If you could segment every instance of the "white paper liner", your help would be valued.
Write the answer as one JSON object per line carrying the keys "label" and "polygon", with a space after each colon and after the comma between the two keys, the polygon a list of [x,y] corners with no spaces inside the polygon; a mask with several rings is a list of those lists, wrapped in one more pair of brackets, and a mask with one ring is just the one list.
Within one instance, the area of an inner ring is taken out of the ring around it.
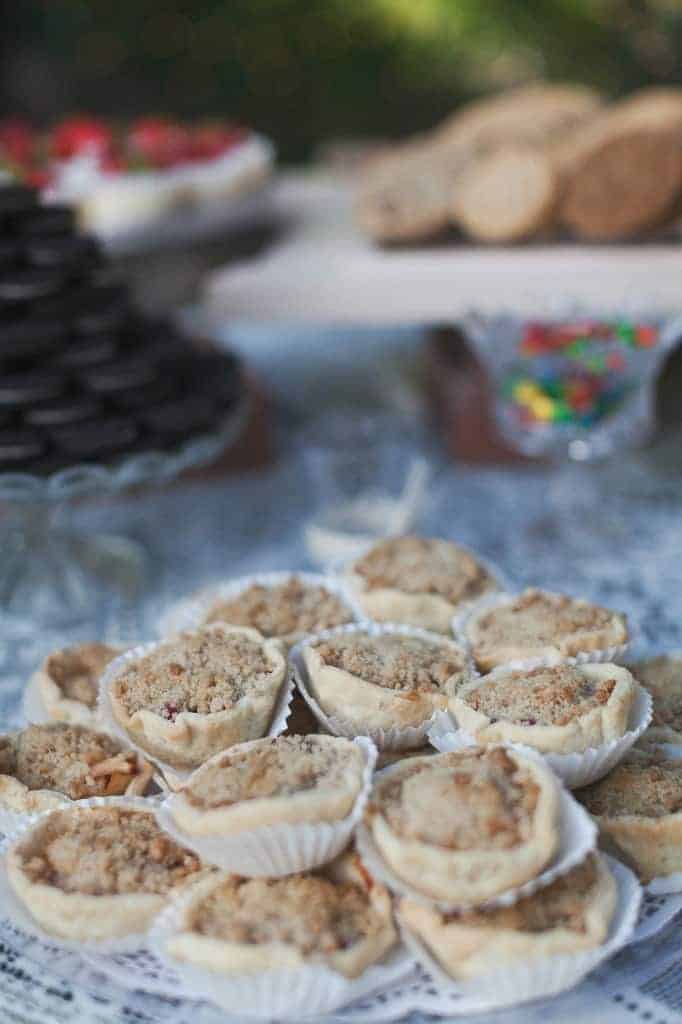
{"label": "white paper liner", "polygon": [[414,959],[401,944],[395,947],[378,963],[370,966],[359,978],[349,979],[323,965],[305,964],[297,968],[281,969],[231,976],[175,960],[166,952],[166,941],[181,929],[184,909],[192,894],[188,891],[177,897],[156,919],[149,933],[149,944],[156,957],[180,976],[183,986],[195,999],[210,1000],[229,1013],[237,1011],[246,1018],[297,1022],[306,1017],[328,1013],[393,983],[409,973],[414,968]]}
{"label": "white paper liner", "polygon": [[158,808],[157,817],[160,825],[178,842],[190,848],[205,861],[233,873],[253,877],[265,876],[278,877],[315,868],[333,860],[348,844],[354,829],[362,815],[368,798],[377,752],[373,743],[365,737],[358,737],[353,742],[362,750],[365,762],[361,789],[348,816],[338,822],[302,823],[295,824],[281,823],[241,832],[232,836],[195,836],[187,833],[176,823],[172,812],[177,796],[172,795]]}
{"label": "white paper liner", "polygon": [[[180,769],[167,764],[147,751],[135,741],[115,719],[110,700],[110,690],[114,680],[129,662],[137,660],[147,655],[170,639],[147,643],[127,650],[107,666],[99,681],[98,714],[104,730],[119,739],[158,768],[158,773],[154,778],[161,788],[175,790],[185,783],[194,769]],[[267,736],[277,736],[285,730],[293,694],[293,681],[287,671],[279,692]]]}
{"label": "white paper liner", "polygon": [[[601,649],[578,652],[572,656],[562,655],[556,652],[524,659],[512,659],[496,666],[496,670],[528,670],[544,666],[553,666],[559,664],[577,665],[587,663],[620,662],[636,640],[636,629],[628,617],[627,627],[629,639],[623,644],[611,646]],[[463,645],[474,659],[470,641],[467,636],[467,631],[471,623],[477,616],[494,608],[514,600],[520,594],[509,591],[485,595],[471,606],[453,617],[451,627],[454,638]]]}
{"label": "white paper liner", "polygon": [[[293,646],[289,654],[289,661],[296,686],[315,717],[327,731],[335,735],[351,738],[361,734],[369,737],[380,751],[392,751],[415,750],[425,745],[428,741],[429,730],[433,721],[432,715],[419,726],[401,727],[397,726],[389,729],[365,729],[361,732],[355,724],[338,716],[326,714],[312,695],[308,687],[308,673],[302,654],[304,646],[337,636],[361,632],[374,636],[397,634],[419,638],[443,645],[455,644],[454,640],[441,634],[430,632],[419,628],[390,623],[380,623],[367,620],[323,631],[310,636]],[[477,675],[470,660],[467,666],[473,677]]]}
{"label": "white paper liner", "polygon": [[[435,906],[446,912],[478,906],[491,907],[508,906],[546,886],[575,867],[595,848],[597,839],[597,828],[590,815],[556,779],[559,796],[559,847],[548,866],[536,876],[521,885],[507,890],[485,901],[479,901],[475,904],[435,900],[398,876],[386,862],[375,843],[369,827],[362,821],[359,825],[356,832],[356,848],[371,875],[394,892],[426,905]],[[374,780],[400,770],[400,765],[393,765],[376,774]],[[534,751],[523,750],[524,757],[541,762],[541,758]]]}
{"label": "white paper liner", "polygon": [[295,578],[310,586],[321,586],[336,596],[347,605],[356,622],[365,618],[362,610],[344,581],[335,576],[303,572],[287,571],[256,574],[236,578],[211,585],[181,600],[169,607],[159,620],[158,630],[160,635],[165,638],[187,630],[195,629],[202,624],[209,610],[217,600],[231,600],[251,586],[260,585],[267,587],[281,585]]}
{"label": "white paper liner", "polygon": [[[579,753],[561,753],[537,751],[569,790],[582,787],[600,779],[615,767],[644,732],[650,723],[652,714],[652,701],[650,695],[638,683],[630,715],[628,731],[621,737]],[[477,745],[475,738],[457,726],[448,713],[438,712],[428,733],[429,741],[442,753]],[[512,743],[508,745],[524,750],[531,749],[528,745]]]}
{"label": "white paper liner", "polygon": [[[47,815],[54,811],[47,811],[26,821],[0,843],[0,905],[4,917],[23,932],[54,948],[67,949],[81,953],[84,949],[97,954],[132,952],[145,947],[147,937],[143,934],[136,934],[110,939],[88,939],[81,942],[61,938],[47,933],[33,917],[28,909],[15,893],[9,881],[7,870],[7,854],[9,847],[39,823]],[[153,813],[155,808],[148,799],[139,797],[95,797],[77,802],[78,808],[113,806],[123,808],[129,808]]]}
{"label": "white paper liner", "polygon": [[634,874],[617,860],[605,857],[618,886],[618,904],[606,941],[598,948],[578,953],[519,960],[470,980],[454,981],[417,936],[401,924],[401,932],[406,946],[437,983],[467,1000],[467,1008],[472,1010],[493,1010],[555,995],[575,986],[591,971],[626,945],[632,938],[637,921],[642,895],[641,888]]}

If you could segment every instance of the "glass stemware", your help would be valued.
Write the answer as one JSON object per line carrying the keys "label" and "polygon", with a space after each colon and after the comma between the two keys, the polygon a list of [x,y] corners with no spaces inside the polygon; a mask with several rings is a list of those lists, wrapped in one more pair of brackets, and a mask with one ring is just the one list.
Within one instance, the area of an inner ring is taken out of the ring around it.
{"label": "glass stemware", "polygon": [[99,603],[111,591],[127,593],[143,590],[150,576],[152,558],[142,544],[125,536],[77,531],[68,521],[71,508],[78,499],[100,497],[136,486],[167,483],[186,469],[211,462],[240,435],[248,415],[248,399],[243,399],[214,433],[196,436],[170,451],[147,451],[124,456],[108,465],[83,464],[41,477],[26,473],[0,473],[0,501],[6,508],[0,527],[0,613],[5,623],[20,627],[29,621],[46,626],[62,626],[95,618]]}
{"label": "glass stemware", "polygon": [[617,522],[604,505],[595,513],[602,487],[602,467],[606,460],[643,444],[652,437],[656,426],[655,412],[656,380],[671,349],[682,339],[682,318],[652,316],[636,310],[618,314],[572,309],[540,315],[533,320],[506,313],[491,317],[471,314],[462,325],[487,371],[493,395],[494,416],[501,435],[508,444],[522,454],[545,459],[553,470],[549,478],[548,505],[536,522],[528,525],[533,529],[556,529],[578,535],[582,541],[595,534],[617,536]]}

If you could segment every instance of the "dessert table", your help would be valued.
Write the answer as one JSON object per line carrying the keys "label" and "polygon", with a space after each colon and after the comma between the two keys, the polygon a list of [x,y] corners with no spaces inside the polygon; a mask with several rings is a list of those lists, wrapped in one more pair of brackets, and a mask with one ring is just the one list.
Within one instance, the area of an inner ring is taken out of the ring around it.
{"label": "dessert table", "polygon": [[[605,602],[628,613],[637,627],[640,650],[682,647],[682,567],[679,524],[682,489],[677,466],[678,437],[646,454],[613,462],[601,477],[600,522],[578,523],[570,531],[550,521],[532,531],[527,525],[547,504],[548,480],[544,471],[454,468],[429,451],[434,472],[427,502],[417,529],[463,541],[497,564],[519,585],[536,581]],[[218,577],[267,570],[309,567],[301,528],[308,515],[310,498],[299,461],[290,457],[265,474],[177,485],[104,504],[82,504],[74,514],[83,531],[120,527],[152,545],[158,572],[154,587],[144,595],[125,587],[102,609],[96,632],[108,642],[130,644],[152,637],[161,611],[181,594]],[[213,1006],[129,991],[83,964],[75,969],[73,955],[48,955],[43,948],[0,924],[0,1019],[19,1024],[59,1024],[71,1020],[100,1024],[128,1021],[144,1024],[216,1024],[243,1020],[238,1014],[228,1019]],[[682,953],[675,924],[647,941],[629,948],[570,993],[531,1006],[468,1017],[486,1024],[494,1020],[511,1024],[590,1022],[654,1021],[669,1024],[682,1018]],[[23,682],[49,648],[86,637],[77,629],[38,633],[28,627],[15,633],[2,633],[0,711],[5,724],[17,713]],[[414,1023],[427,1019],[418,1009],[429,998],[423,982],[416,993],[407,983],[401,993],[334,1016],[337,1021],[387,1021],[402,1017]],[[453,1005],[449,1019],[462,1019]]]}
{"label": "dessert table", "polygon": [[502,310],[534,315],[556,296],[581,306],[623,311],[635,299],[652,313],[677,309],[682,255],[679,236],[642,244],[594,245],[562,241],[501,247],[472,245],[453,239],[432,246],[379,248],[361,234],[353,219],[354,188],[347,180],[320,173],[295,172],[279,177],[272,198],[273,208],[288,228],[276,243],[256,259],[215,270],[206,280],[204,292],[207,308],[217,322],[228,316],[234,319],[305,324],[439,325],[471,311],[498,313]]}

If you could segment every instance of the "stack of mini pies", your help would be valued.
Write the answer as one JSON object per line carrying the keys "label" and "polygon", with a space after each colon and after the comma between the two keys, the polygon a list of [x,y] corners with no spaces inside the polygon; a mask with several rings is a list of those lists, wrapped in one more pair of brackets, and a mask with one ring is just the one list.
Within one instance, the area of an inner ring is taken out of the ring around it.
{"label": "stack of mini pies", "polygon": [[[669,656],[624,667],[629,631],[625,616],[581,599],[531,588],[517,595],[502,589],[500,574],[477,555],[449,541],[405,536],[377,544],[337,579],[285,572],[229,581],[185,599],[163,616],[160,641],[124,652],[95,643],[52,653],[30,682],[24,706],[30,724],[0,740],[0,819],[7,834],[1,871],[12,914],[39,934],[101,954],[148,945],[179,974],[189,994],[206,993],[225,1008],[244,998],[255,1015],[329,1011],[405,974],[415,958],[440,982],[472,995],[499,990],[499,1005],[569,988],[632,936],[641,892],[627,864],[643,882],[682,887],[682,840],[678,840],[682,770],[669,743],[682,736],[682,660]],[[602,844],[618,861],[595,850],[597,824]]]}

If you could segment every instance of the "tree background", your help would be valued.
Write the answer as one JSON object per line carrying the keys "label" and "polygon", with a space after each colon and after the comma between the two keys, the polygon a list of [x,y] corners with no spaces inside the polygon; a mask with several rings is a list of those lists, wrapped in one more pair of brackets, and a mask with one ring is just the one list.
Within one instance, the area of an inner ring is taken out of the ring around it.
{"label": "tree background", "polygon": [[615,95],[644,84],[682,84],[682,0],[0,0],[0,108],[4,114],[25,114],[44,124],[66,113],[87,111],[117,117],[156,112],[186,117],[231,116],[272,135],[284,160],[305,160],[320,140],[342,136],[397,136],[429,127],[462,100],[493,89],[540,77],[584,81]]}

